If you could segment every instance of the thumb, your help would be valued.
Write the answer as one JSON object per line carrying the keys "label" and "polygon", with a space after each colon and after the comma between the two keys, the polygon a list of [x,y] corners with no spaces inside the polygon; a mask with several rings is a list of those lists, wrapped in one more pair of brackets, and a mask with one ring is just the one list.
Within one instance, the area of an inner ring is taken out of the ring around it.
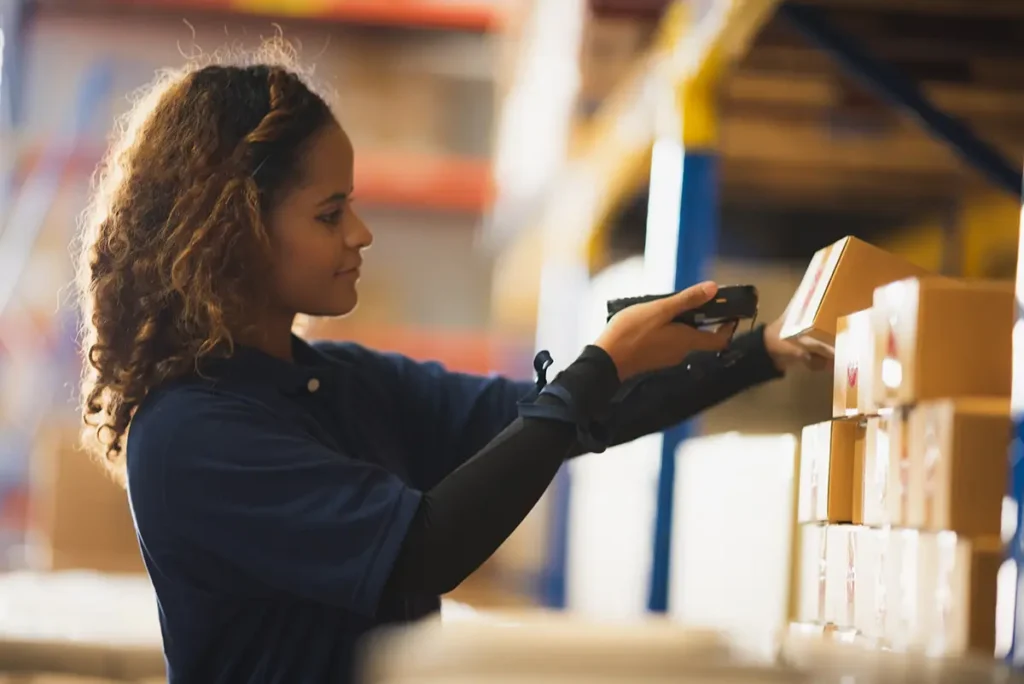
{"label": "thumb", "polygon": [[657,301],[659,316],[666,323],[684,312],[698,307],[710,301],[715,295],[718,289],[717,285],[711,281],[706,281],[683,290],[671,296]]}

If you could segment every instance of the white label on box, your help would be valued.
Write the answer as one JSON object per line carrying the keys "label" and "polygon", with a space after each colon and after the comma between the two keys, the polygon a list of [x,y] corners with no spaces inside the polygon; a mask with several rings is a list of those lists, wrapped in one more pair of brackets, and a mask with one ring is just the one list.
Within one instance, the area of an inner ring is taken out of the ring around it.
{"label": "white label on box", "polygon": [[864,415],[874,413],[875,407],[872,396],[872,385],[874,360],[874,342],[871,313],[869,309],[852,315],[850,321],[855,346],[854,351],[856,360],[855,377],[848,376],[847,381],[855,383],[857,388],[856,395],[856,407],[859,414]]}
{"label": "white label on box", "polygon": [[889,633],[889,623],[891,611],[889,609],[889,579],[894,567],[894,555],[892,547],[892,534],[889,527],[878,531],[876,537],[878,564],[878,571],[876,576],[874,601],[875,609],[872,618],[872,625],[866,632],[873,637],[887,644]]}
{"label": "white label on box", "polygon": [[917,570],[917,612],[912,643],[930,655],[938,656],[958,654],[965,644],[966,633],[961,633],[962,614],[969,587],[964,586],[964,573],[969,571],[970,561],[970,549],[953,533],[946,532],[935,534],[922,534],[919,538]]}
{"label": "white label on box", "polygon": [[834,525],[827,528],[825,621],[840,628],[853,628],[854,617],[851,613],[855,607],[855,586],[853,582],[855,546],[851,539],[854,527],[847,525]]}
{"label": "white label on box", "polygon": [[[949,482],[947,471],[951,465],[948,459],[942,460],[941,437],[942,422],[946,417],[935,407],[931,407],[923,418],[923,445],[922,462],[919,467],[921,472],[923,510],[914,521],[932,530],[949,529],[948,513],[948,492],[943,483]],[[915,410],[924,410],[923,406]]]}
{"label": "white label on box", "polygon": [[864,479],[862,508],[864,524],[879,527],[889,525],[888,496],[890,473],[890,448],[889,433],[886,426],[887,418],[877,417],[869,419],[865,437]]}
{"label": "white label on box", "polygon": [[918,532],[908,530],[901,530],[892,533],[890,540],[890,550],[893,555],[893,566],[889,575],[887,591],[890,615],[888,617],[886,639],[894,650],[903,651],[909,647],[916,632],[918,577]]}
{"label": "white label on box", "polygon": [[806,426],[801,435],[801,451],[798,504],[798,522],[802,523],[826,520],[828,512],[829,478],[831,438],[831,424],[827,422]]}
{"label": "white label on box", "polygon": [[881,638],[883,634],[878,627],[878,597],[879,575],[882,569],[882,560],[879,543],[882,532],[865,527],[856,529],[855,570],[855,602],[853,626],[862,634],[873,639]]}
{"label": "white label on box", "polygon": [[917,333],[918,308],[920,299],[920,282],[916,279],[906,279],[893,282],[875,289],[873,299],[874,352],[877,371],[873,380],[879,384],[871,388],[880,402],[891,402],[915,384],[914,356]]}
{"label": "white label on box", "polygon": [[795,293],[787,307],[781,333],[782,337],[791,337],[800,333],[805,329],[800,325],[804,317],[804,312],[819,278],[831,247],[831,246],[819,250],[814,254]]}
{"label": "white label on box", "polygon": [[823,299],[839,260],[848,240],[845,238],[816,252],[787,310],[781,333],[783,337],[793,337],[810,328]]}
{"label": "white label on box", "polygon": [[907,520],[910,468],[906,423],[905,419],[899,409],[880,417],[879,430],[885,433],[885,440],[887,444],[888,470],[885,492],[888,519],[885,523],[897,526],[904,526]]}
{"label": "white label on box", "polygon": [[825,560],[827,527],[813,524],[801,526],[800,539],[800,574],[798,580],[798,611],[797,618],[800,622],[822,624],[824,620],[824,598],[826,575],[825,576],[826,564]]}
{"label": "white label on box", "polygon": [[863,415],[870,415],[874,413],[871,392],[871,382],[873,371],[874,345],[871,310],[862,310],[839,319],[843,322],[841,329],[837,326],[837,330],[834,349],[834,376],[833,385],[835,417]]}

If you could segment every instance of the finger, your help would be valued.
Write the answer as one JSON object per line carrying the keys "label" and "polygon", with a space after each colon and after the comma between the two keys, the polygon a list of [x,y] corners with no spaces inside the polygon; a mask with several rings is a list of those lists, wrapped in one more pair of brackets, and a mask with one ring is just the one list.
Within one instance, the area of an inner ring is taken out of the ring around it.
{"label": "finger", "polygon": [[711,281],[706,281],[683,290],[671,296],[654,302],[657,306],[661,318],[667,322],[684,312],[698,307],[710,301],[715,295],[718,289],[717,285]]}

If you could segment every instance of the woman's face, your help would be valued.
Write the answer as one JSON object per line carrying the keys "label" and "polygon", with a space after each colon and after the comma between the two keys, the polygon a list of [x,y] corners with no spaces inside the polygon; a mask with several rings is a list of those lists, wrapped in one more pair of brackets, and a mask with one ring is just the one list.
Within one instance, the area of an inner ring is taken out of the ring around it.
{"label": "woman's face", "polygon": [[271,271],[276,303],[288,312],[316,316],[339,316],[351,312],[357,304],[357,286],[362,262],[361,251],[370,246],[373,236],[352,209],[353,177],[353,149],[350,141],[339,125],[331,124],[312,137],[298,173],[300,181],[279,199],[267,219],[275,256]]}

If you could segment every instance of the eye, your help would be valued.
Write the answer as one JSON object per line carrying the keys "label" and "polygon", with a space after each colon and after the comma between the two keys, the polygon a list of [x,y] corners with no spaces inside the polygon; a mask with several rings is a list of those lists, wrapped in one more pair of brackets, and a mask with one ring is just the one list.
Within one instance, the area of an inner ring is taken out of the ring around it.
{"label": "eye", "polygon": [[336,226],[342,218],[342,209],[339,208],[317,216],[316,219],[320,222],[330,226]]}

